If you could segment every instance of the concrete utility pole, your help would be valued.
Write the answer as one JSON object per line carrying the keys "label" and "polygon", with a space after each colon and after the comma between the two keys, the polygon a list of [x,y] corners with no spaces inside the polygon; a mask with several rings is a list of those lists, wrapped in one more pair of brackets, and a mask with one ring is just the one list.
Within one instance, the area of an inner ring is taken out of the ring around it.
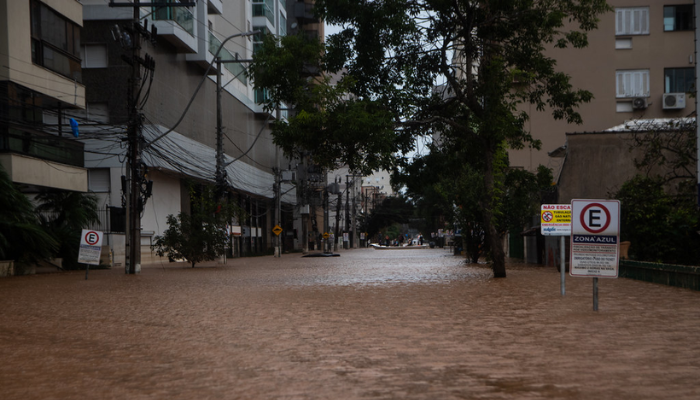
{"label": "concrete utility pole", "polygon": [[[113,0],[110,0],[109,7],[133,7],[133,20],[132,25],[125,28],[127,37],[131,40],[125,41],[131,44],[131,55],[127,57],[132,69],[131,80],[128,93],[128,110],[129,116],[127,134],[128,151],[127,156],[127,171],[125,193],[126,204],[125,261],[125,274],[135,274],[140,272],[141,264],[141,212],[150,193],[150,184],[145,181],[145,171],[142,167],[141,155],[143,138],[141,129],[142,117],[139,106],[139,97],[141,81],[141,66],[153,71],[155,64],[150,56],[146,55],[145,59],[140,58],[141,41],[142,35],[155,41],[156,31],[148,32],[146,23],[142,28],[140,22],[140,13],[141,7],[188,7],[196,6],[195,2],[168,3],[164,2],[154,3],[143,3],[139,0],[134,0],[129,3],[117,3]],[[147,188],[142,188],[145,183]]]}

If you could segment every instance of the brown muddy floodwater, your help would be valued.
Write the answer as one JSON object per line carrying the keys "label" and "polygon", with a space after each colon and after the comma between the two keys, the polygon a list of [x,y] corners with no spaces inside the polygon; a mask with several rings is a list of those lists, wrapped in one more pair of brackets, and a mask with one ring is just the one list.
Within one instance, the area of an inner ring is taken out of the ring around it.
{"label": "brown muddy floodwater", "polygon": [[558,271],[531,265],[509,265],[508,278],[493,280],[489,268],[465,264],[446,250],[386,251],[363,249],[341,252],[341,258],[304,258],[294,255],[229,260],[226,265],[189,268],[181,263],[145,267],[140,275],[125,275],[122,268],[91,272],[87,282],[82,271],[0,279],[0,399],[573,399],[700,399],[700,292],[623,279],[600,279],[600,311],[592,312],[592,279],[567,277],[567,296],[560,296]]}

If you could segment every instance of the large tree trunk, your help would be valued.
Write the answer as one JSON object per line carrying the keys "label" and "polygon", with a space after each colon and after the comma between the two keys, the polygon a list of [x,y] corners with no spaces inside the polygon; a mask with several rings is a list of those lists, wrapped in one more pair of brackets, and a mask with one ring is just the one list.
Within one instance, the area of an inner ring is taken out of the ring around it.
{"label": "large tree trunk", "polygon": [[484,220],[484,224],[490,249],[492,261],[492,269],[495,278],[506,278],[505,259],[505,254],[503,250],[503,243],[502,238],[496,228],[496,222],[494,216],[494,209],[499,202],[495,197],[495,173],[494,168],[495,150],[487,145],[485,153],[486,167],[484,172],[485,194],[482,204]]}

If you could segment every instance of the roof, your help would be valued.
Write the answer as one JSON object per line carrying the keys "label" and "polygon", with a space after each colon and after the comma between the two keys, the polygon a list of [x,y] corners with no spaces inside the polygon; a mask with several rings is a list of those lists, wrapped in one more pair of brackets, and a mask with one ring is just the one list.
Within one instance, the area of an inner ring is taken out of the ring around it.
{"label": "roof", "polygon": [[623,124],[607,129],[603,132],[637,132],[660,131],[685,130],[690,129],[695,129],[695,117],[688,117],[684,118],[668,118],[646,119],[640,119],[627,121]]}

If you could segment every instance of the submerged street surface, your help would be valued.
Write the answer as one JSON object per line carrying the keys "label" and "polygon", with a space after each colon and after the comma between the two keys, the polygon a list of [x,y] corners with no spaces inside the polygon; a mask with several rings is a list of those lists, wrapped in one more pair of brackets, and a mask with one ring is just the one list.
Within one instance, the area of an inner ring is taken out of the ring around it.
{"label": "submerged street surface", "polygon": [[182,263],[146,266],[140,275],[125,275],[122,268],[90,272],[87,282],[82,271],[0,279],[0,399],[15,399],[473,399],[700,399],[700,292],[623,279],[600,279],[600,311],[592,311],[592,279],[567,277],[567,296],[561,297],[557,269],[511,263],[506,279],[493,280],[489,268],[467,264],[444,249],[408,251],[359,250],[341,251],[341,257],[303,258],[298,254],[228,260],[226,265],[207,264],[193,269]]}

